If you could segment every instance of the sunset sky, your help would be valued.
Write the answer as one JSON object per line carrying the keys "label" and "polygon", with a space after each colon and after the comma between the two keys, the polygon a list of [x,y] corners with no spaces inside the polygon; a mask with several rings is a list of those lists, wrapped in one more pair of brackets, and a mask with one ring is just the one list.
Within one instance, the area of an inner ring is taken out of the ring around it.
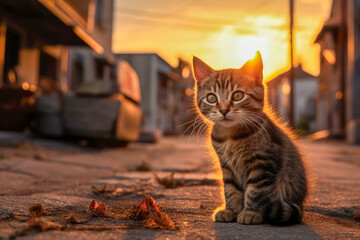
{"label": "sunset sky", "polygon": [[[177,66],[177,58],[181,57],[190,61],[192,55],[198,56],[214,68],[236,68],[241,66],[247,59],[252,58],[257,50],[261,52],[264,63],[264,78],[268,79],[289,67],[288,40],[289,0],[254,0],[250,1],[228,0],[199,0],[195,1],[187,0],[178,1],[160,0],[115,0],[114,19],[113,52],[156,52],[173,66]],[[295,0],[295,64],[301,62],[305,70],[317,76],[319,70],[318,46],[313,44],[314,40],[324,21],[328,18],[331,7],[331,0]]]}

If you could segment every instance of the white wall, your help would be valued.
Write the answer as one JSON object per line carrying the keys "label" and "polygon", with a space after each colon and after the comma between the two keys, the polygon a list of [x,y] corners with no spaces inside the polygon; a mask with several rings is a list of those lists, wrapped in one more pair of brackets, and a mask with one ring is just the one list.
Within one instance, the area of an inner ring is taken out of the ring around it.
{"label": "white wall", "polygon": [[[295,82],[295,93],[294,97],[295,101],[295,111],[294,113],[295,115],[294,118],[297,125],[301,119],[301,116],[307,116],[311,115],[314,120],[315,116],[315,105],[314,98],[317,92],[317,79],[315,78],[310,78],[306,79],[300,79],[296,81]],[[315,132],[315,125],[312,123],[310,123],[311,130]]]}

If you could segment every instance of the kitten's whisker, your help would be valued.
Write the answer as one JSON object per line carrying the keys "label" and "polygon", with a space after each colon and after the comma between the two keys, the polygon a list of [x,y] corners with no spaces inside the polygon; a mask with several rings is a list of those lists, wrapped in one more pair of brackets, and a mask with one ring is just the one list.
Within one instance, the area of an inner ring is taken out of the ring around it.
{"label": "kitten's whisker", "polygon": [[262,121],[266,124],[267,124],[268,127],[272,130],[274,130],[274,127],[270,125],[268,121],[265,120],[259,116],[255,114],[249,114],[252,116],[257,119],[261,120]]}
{"label": "kitten's whisker", "polygon": [[196,123],[196,120],[197,122],[199,118],[199,114],[193,121],[191,125],[188,127],[187,128],[183,133],[180,138],[181,140],[182,138],[188,130],[189,130],[192,126],[193,128]]}
{"label": "kitten's whisker", "polygon": [[199,133],[200,133],[204,130],[206,130],[207,125],[205,124],[199,128],[197,135],[197,140],[198,142]]}
{"label": "kitten's whisker", "polygon": [[196,128],[200,126],[202,123],[201,119],[200,121],[195,124],[194,125],[192,130],[188,138],[188,143],[190,139],[190,138],[194,132]]}
{"label": "kitten's whisker", "polygon": [[[254,123],[255,122],[257,121],[255,120],[262,120],[262,122],[266,122],[264,123],[272,129],[270,130],[273,130],[273,126],[272,126],[265,120],[255,114],[249,114],[248,116],[254,120],[255,119]],[[261,128],[266,132],[266,136],[269,140],[270,139],[270,135],[271,135],[268,130],[268,129],[265,128],[264,125],[259,124],[261,123],[258,123]]]}
{"label": "kitten's whisker", "polygon": [[185,125],[190,124],[196,120],[196,118],[198,118],[198,115],[197,117],[189,121],[182,124],[176,127],[178,128]]}

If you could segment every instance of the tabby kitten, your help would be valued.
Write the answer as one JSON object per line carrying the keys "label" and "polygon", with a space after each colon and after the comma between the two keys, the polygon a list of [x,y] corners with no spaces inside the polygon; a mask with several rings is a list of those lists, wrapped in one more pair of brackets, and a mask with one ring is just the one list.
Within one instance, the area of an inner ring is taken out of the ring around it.
{"label": "tabby kitten", "polygon": [[290,138],[264,111],[264,87],[262,81],[263,77],[262,73],[263,67],[261,56],[257,51],[255,58],[248,61],[239,69],[233,69],[215,70],[196,57],[193,58],[193,71],[196,81],[196,94],[195,98],[200,114],[209,125],[211,130],[211,143],[218,157],[222,170],[226,208],[215,213],[215,221],[222,222],[229,222],[236,221],[241,224],[260,224],[265,222],[277,225],[295,224],[301,222],[303,214],[303,203],[307,193],[307,181],[303,162],[297,149]]}

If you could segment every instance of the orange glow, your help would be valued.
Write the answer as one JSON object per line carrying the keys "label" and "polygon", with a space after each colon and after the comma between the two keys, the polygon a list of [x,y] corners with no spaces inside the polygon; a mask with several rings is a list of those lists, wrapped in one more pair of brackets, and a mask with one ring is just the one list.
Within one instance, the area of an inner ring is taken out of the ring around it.
{"label": "orange glow", "polygon": [[[289,65],[288,5],[282,1],[269,1],[259,5],[257,1],[246,1],[224,0],[220,5],[215,1],[209,1],[205,4],[195,1],[190,4],[182,4],[171,1],[159,3],[145,0],[133,1],[118,0],[115,4],[114,20],[113,52],[156,52],[174,66],[177,66],[178,56],[189,61],[194,54],[216,69],[227,68],[239,68],[247,60],[253,57],[258,49],[263,57],[264,65],[264,78],[265,82],[282,72],[288,70]],[[295,30],[294,34],[295,50],[295,65],[302,63],[304,70],[314,75],[319,74],[319,47],[313,43],[322,26],[324,21],[328,18],[332,0],[298,0],[295,7]],[[135,13],[128,10],[129,9],[141,10]]]}
{"label": "orange glow", "polygon": [[260,51],[264,62],[268,59],[269,51],[269,39],[258,35],[240,35],[235,32],[234,28],[230,27],[226,27],[220,32],[213,35],[211,40],[211,44],[213,48],[217,50],[218,54],[224,56],[223,58],[219,57],[215,59],[210,61],[210,65],[216,68],[238,68],[242,66],[247,60],[252,59],[255,55],[256,51]]}
{"label": "orange glow", "polygon": [[35,92],[37,88],[35,85],[30,85],[29,90],[33,92]]}
{"label": "orange glow", "polygon": [[282,88],[282,92],[286,95],[290,94],[291,88],[289,84],[288,83],[284,83],[286,84],[283,84]]}
{"label": "orange glow", "polygon": [[91,37],[90,36],[87,32],[80,27],[79,26],[75,26],[73,29],[74,32],[83,40],[95,51],[99,54],[105,53],[104,52],[104,48]]}
{"label": "orange glow", "polygon": [[28,82],[24,82],[22,85],[22,89],[26,91],[30,89],[30,86]]}
{"label": "orange glow", "polygon": [[8,78],[10,83],[12,84],[16,84],[16,76],[14,71],[12,70],[11,69],[8,73]]}
{"label": "orange glow", "polygon": [[193,90],[189,88],[188,87],[185,91],[185,93],[187,96],[191,96],[193,94]]}
{"label": "orange glow", "polygon": [[325,58],[330,64],[334,64],[336,61],[335,52],[333,50],[325,49],[322,53]]}
{"label": "orange glow", "polygon": [[343,97],[343,92],[341,91],[337,91],[335,96],[337,100],[341,100]]}

